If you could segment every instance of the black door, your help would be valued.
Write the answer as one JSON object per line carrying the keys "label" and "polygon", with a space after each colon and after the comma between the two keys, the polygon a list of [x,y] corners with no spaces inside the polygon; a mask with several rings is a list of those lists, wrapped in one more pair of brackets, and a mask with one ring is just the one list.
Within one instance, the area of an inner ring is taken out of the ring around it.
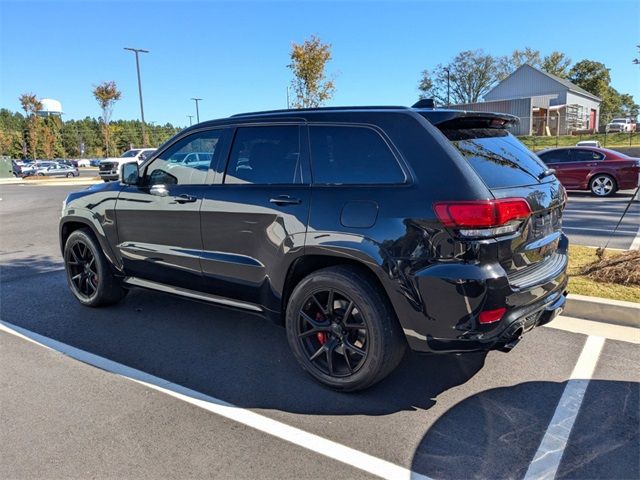
{"label": "black door", "polygon": [[300,136],[304,129],[297,125],[245,126],[237,129],[226,167],[222,169],[215,185],[206,189],[201,210],[203,249],[202,263],[206,292],[248,303],[262,305],[277,311],[282,281],[291,262],[303,250],[310,199],[307,154]]}
{"label": "black door", "polygon": [[225,134],[230,130],[218,129],[203,131],[181,138],[162,152],[143,169],[141,185],[124,187],[119,196],[116,208],[119,249],[125,272],[129,276],[170,285],[196,290],[200,290],[202,286],[202,272],[200,260],[203,248],[200,225],[200,209],[205,190],[213,180],[211,165],[215,165],[224,147]]}

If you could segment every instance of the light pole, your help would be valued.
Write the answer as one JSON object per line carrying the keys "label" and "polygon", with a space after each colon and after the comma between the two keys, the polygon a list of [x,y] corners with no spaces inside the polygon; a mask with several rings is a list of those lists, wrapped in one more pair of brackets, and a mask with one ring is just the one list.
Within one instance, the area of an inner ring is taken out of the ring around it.
{"label": "light pole", "polygon": [[193,115],[187,115],[188,119],[189,117],[190,126],[192,125],[192,121]]}
{"label": "light pole", "polygon": [[141,82],[139,62],[139,53],[149,53],[149,51],[144,49],[138,49],[134,48],[124,47],[125,50],[131,51],[135,53],[138,85],[141,115],[142,129],[142,146],[145,147],[146,146],[145,123],[144,115],[143,100]]}
{"label": "light pole", "polygon": [[191,98],[191,100],[195,101],[196,111],[196,115],[197,123],[200,123],[199,116],[199,101],[204,100],[201,98]]}

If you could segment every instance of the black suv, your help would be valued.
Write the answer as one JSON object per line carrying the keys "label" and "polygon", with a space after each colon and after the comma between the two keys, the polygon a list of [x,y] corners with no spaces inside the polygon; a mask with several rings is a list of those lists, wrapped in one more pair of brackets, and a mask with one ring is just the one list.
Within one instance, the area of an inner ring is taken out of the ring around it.
{"label": "black suv", "polygon": [[[141,287],[255,312],[285,325],[289,344],[302,367],[320,382],[339,390],[361,390],[382,379],[398,365],[407,347],[419,352],[457,352],[512,348],[526,331],[548,322],[563,309],[565,298],[568,239],[561,232],[561,216],[567,196],[552,171],[506,130],[517,119],[510,115],[407,107],[344,107],[250,113],[198,124],[179,133],[139,167],[135,162],[122,166],[121,181],[98,185],[69,195],[64,206],[59,230],[69,286],[80,302],[93,308],[119,302],[130,287]],[[189,154],[198,160],[184,162]]]}

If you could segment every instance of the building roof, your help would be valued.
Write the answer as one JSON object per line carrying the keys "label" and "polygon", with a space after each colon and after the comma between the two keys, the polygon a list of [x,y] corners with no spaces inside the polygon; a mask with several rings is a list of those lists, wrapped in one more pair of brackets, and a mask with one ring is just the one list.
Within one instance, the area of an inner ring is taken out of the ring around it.
{"label": "building roof", "polygon": [[504,82],[511,77],[515,75],[523,69],[527,68],[543,75],[560,84],[568,90],[575,92],[601,102],[602,99],[578,86],[566,79],[557,76],[534,67],[528,64],[523,64],[489,91],[489,93],[496,89]]}

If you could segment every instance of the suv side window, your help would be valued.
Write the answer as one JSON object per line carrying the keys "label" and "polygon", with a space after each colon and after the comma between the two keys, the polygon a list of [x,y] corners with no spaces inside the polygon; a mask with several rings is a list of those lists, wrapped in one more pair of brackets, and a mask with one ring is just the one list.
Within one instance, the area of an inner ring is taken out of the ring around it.
{"label": "suv side window", "polygon": [[564,163],[572,161],[569,150],[563,149],[561,150],[556,150],[543,153],[538,156],[546,164]]}
{"label": "suv side window", "polygon": [[315,184],[397,184],[404,183],[406,177],[395,156],[379,133],[369,127],[349,126],[309,126],[313,180]]}
{"label": "suv side window", "polygon": [[296,125],[288,126],[273,126],[241,127],[237,129],[224,179],[224,184],[290,184],[301,183],[301,159],[300,128]]}
{"label": "suv side window", "polygon": [[571,151],[572,157],[572,161],[598,161],[604,159],[604,155],[598,152],[592,150],[572,149]]}
{"label": "suv side window", "polygon": [[[212,159],[223,134],[224,130],[211,130],[193,134],[180,140],[163,152],[150,163],[146,170],[145,181],[146,185],[198,185],[205,184]],[[197,161],[183,162],[187,158],[197,158]]]}

